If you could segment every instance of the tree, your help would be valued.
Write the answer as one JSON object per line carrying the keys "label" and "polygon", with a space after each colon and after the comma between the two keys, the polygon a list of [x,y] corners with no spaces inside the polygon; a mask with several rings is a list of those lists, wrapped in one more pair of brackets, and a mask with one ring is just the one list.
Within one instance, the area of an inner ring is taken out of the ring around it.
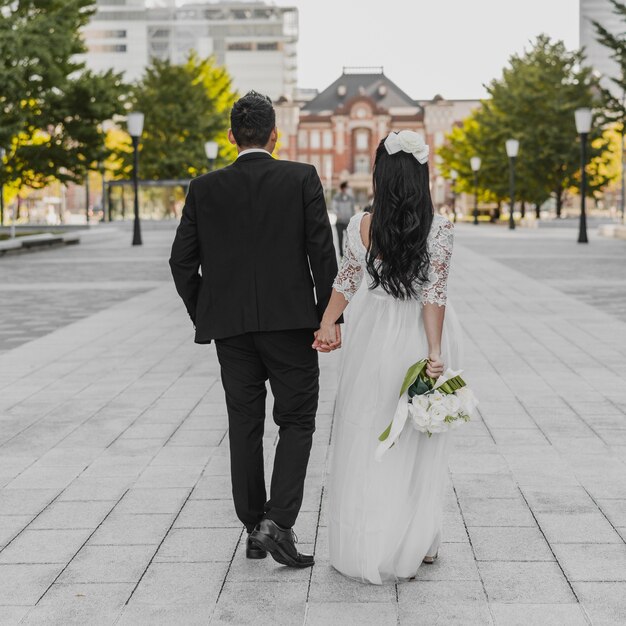
{"label": "tree", "polygon": [[[525,171],[534,189],[538,192],[543,188],[546,194],[553,194],[556,201],[557,216],[560,216],[565,191],[579,186],[580,153],[574,119],[574,113],[577,108],[594,105],[594,91],[598,91],[598,82],[590,67],[584,65],[584,54],[579,51],[569,52],[561,41],[554,43],[545,35],[541,35],[531,50],[521,56],[515,55],[511,58],[510,67],[505,69],[501,79],[492,81],[488,89],[495,105],[503,114],[510,127],[510,132],[522,141],[525,156],[519,167]],[[604,144],[598,147],[597,140],[602,132],[595,127],[591,139],[595,142],[590,155],[596,168],[601,163]]]}
{"label": "tree", "polygon": [[[520,139],[520,153],[517,161],[518,199],[535,204],[537,214],[542,203],[552,195],[556,198],[557,213],[560,217],[565,191],[579,186],[580,153],[574,119],[574,111],[581,106],[593,106],[597,79],[593,76],[591,68],[585,66],[583,53],[567,51],[563,42],[553,42],[545,35],[540,35],[529,51],[519,55],[513,55],[500,78],[494,80],[486,87],[490,96],[473,115],[471,124],[465,129],[464,136],[451,136],[450,150],[462,153],[459,142],[466,153],[473,152],[483,159],[480,176],[481,184],[498,199],[508,198],[507,182],[508,160],[505,150],[506,138]],[[594,182],[593,190],[601,189],[608,180],[602,176],[603,167],[608,157],[601,130],[596,128],[592,135],[591,160],[589,170]],[[444,162],[452,156],[444,149],[441,153]],[[467,175],[468,164],[458,170],[463,177]]]}
{"label": "tree", "polygon": [[[184,179],[195,176],[209,170],[204,148],[205,141],[216,140],[220,145],[218,162],[227,163],[235,155],[234,148],[228,143],[226,134],[229,126],[229,112],[236,98],[231,79],[225,69],[216,65],[213,59],[200,59],[193,52],[184,65],[174,65],[168,60],[154,60],[135,89],[133,96],[133,108],[145,114],[144,132],[141,141],[141,177],[147,179]],[[122,152],[125,168],[130,169],[132,159],[130,141]]]}
{"label": "tree", "polygon": [[7,150],[8,156],[4,177],[19,181],[20,185],[40,187],[54,180],[80,182],[84,177],[92,160],[101,158],[104,139],[101,129],[101,122],[123,111],[122,98],[123,89],[120,76],[110,72],[98,75],[84,70],[84,64],[75,58],[86,50],[79,32],[95,10],[95,0],[0,0],[0,129],[0,144]]}
{"label": "tree", "polygon": [[68,160],[72,163],[72,175],[74,181],[85,184],[85,209],[89,220],[90,187],[89,180],[91,171],[98,169],[100,163],[104,164],[110,153],[106,145],[106,132],[104,123],[123,111],[123,105],[127,87],[123,84],[121,74],[116,74],[111,70],[98,75],[86,69],[75,79],[69,82],[64,93],[52,94],[50,101],[62,123],[63,131],[69,139],[66,147]]}
{"label": "tree", "polygon": [[[623,34],[613,34],[597,22],[593,22],[596,32],[598,42],[609,49],[611,58],[617,63],[617,76],[608,77],[614,86],[613,90],[602,86],[602,93],[604,104],[604,122],[607,126],[609,134],[616,131],[620,134],[620,147],[622,154],[622,168],[625,168],[626,159],[624,155],[626,148],[625,142],[626,138],[626,39]],[[614,13],[622,18],[626,30],[626,4],[622,3],[617,0],[610,0]],[[621,170],[622,182],[622,213],[624,210],[624,172]]]}
{"label": "tree", "polygon": [[[611,58],[617,63],[619,75],[607,78],[618,88],[614,90],[602,88],[607,120],[618,123],[623,133],[626,122],[626,39],[623,34],[613,34],[595,20],[593,24],[595,28],[598,42],[609,49]],[[626,5],[616,0],[609,0],[613,7],[613,12],[624,20],[626,29]]]}

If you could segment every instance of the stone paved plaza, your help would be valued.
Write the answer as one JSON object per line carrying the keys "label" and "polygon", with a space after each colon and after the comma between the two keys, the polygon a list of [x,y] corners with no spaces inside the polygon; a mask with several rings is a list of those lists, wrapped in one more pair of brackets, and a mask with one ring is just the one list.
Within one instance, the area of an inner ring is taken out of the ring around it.
{"label": "stone paved plaza", "polygon": [[[191,325],[169,279],[167,259],[173,226],[144,230],[144,247],[131,248],[129,226],[99,229],[74,247],[0,259],[0,625],[36,625],[338,625],[605,625],[626,623],[626,321],[624,313],[626,243],[593,238],[588,248],[576,246],[574,230],[507,231],[498,227],[459,225],[450,291],[466,331],[466,375],[481,399],[481,417],[457,432],[445,505],[444,543],[437,564],[420,568],[416,581],[374,588],[344,579],[329,567],[324,486],[340,352],[323,357],[321,402],[303,509],[296,528],[303,550],[315,550],[318,565],[306,571],[291,571],[270,560],[246,561],[242,547],[242,532],[229,497],[227,422],[214,347],[193,345]],[[271,452],[278,431],[268,417],[265,442]]]}

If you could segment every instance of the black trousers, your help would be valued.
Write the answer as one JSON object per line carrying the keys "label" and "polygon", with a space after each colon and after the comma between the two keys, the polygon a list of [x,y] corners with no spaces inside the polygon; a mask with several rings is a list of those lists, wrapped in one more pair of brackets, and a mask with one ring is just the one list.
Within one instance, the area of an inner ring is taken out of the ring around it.
{"label": "black trousers", "polygon": [[342,258],[344,255],[344,240],[345,240],[348,223],[342,222],[337,221],[335,226],[337,231],[340,255]]}
{"label": "black trousers", "polygon": [[[232,487],[236,513],[250,533],[264,515],[284,528],[290,528],[294,525],[302,503],[305,477],[314,431],[319,392],[319,376],[318,353],[310,347],[314,339],[312,330],[289,330],[285,331],[250,333],[216,341],[217,351],[228,412]],[[279,428],[279,441],[277,445],[271,482],[270,496],[267,500],[264,472],[263,441],[265,415],[266,383],[268,379],[274,396],[273,418]]]}

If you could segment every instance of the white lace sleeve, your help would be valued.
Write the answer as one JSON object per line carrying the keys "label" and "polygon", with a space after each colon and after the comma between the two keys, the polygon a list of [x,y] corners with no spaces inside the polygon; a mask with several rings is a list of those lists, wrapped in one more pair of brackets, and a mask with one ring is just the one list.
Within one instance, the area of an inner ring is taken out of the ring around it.
{"label": "white lace sleeve", "polygon": [[454,231],[454,226],[451,222],[444,218],[441,223],[436,229],[429,243],[430,264],[429,273],[429,281],[422,286],[420,299],[423,304],[431,303],[441,306],[445,306],[447,301],[447,283],[453,246]]}
{"label": "white lace sleeve", "polygon": [[333,284],[333,288],[344,296],[348,302],[358,290],[362,282],[365,268],[364,247],[361,241],[360,230],[360,224],[362,213],[352,218],[347,230],[348,237],[345,254],[342,261],[337,275]]}

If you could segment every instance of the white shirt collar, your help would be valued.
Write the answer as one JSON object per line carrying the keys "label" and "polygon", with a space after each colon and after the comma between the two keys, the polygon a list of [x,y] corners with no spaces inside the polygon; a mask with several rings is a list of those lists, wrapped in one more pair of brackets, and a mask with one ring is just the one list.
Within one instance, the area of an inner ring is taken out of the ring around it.
{"label": "white shirt collar", "polygon": [[271,153],[264,149],[260,148],[249,148],[251,149],[246,149],[242,151],[238,154],[238,158],[244,155],[252,153],[263,153],[267,154],[271,156]]}

